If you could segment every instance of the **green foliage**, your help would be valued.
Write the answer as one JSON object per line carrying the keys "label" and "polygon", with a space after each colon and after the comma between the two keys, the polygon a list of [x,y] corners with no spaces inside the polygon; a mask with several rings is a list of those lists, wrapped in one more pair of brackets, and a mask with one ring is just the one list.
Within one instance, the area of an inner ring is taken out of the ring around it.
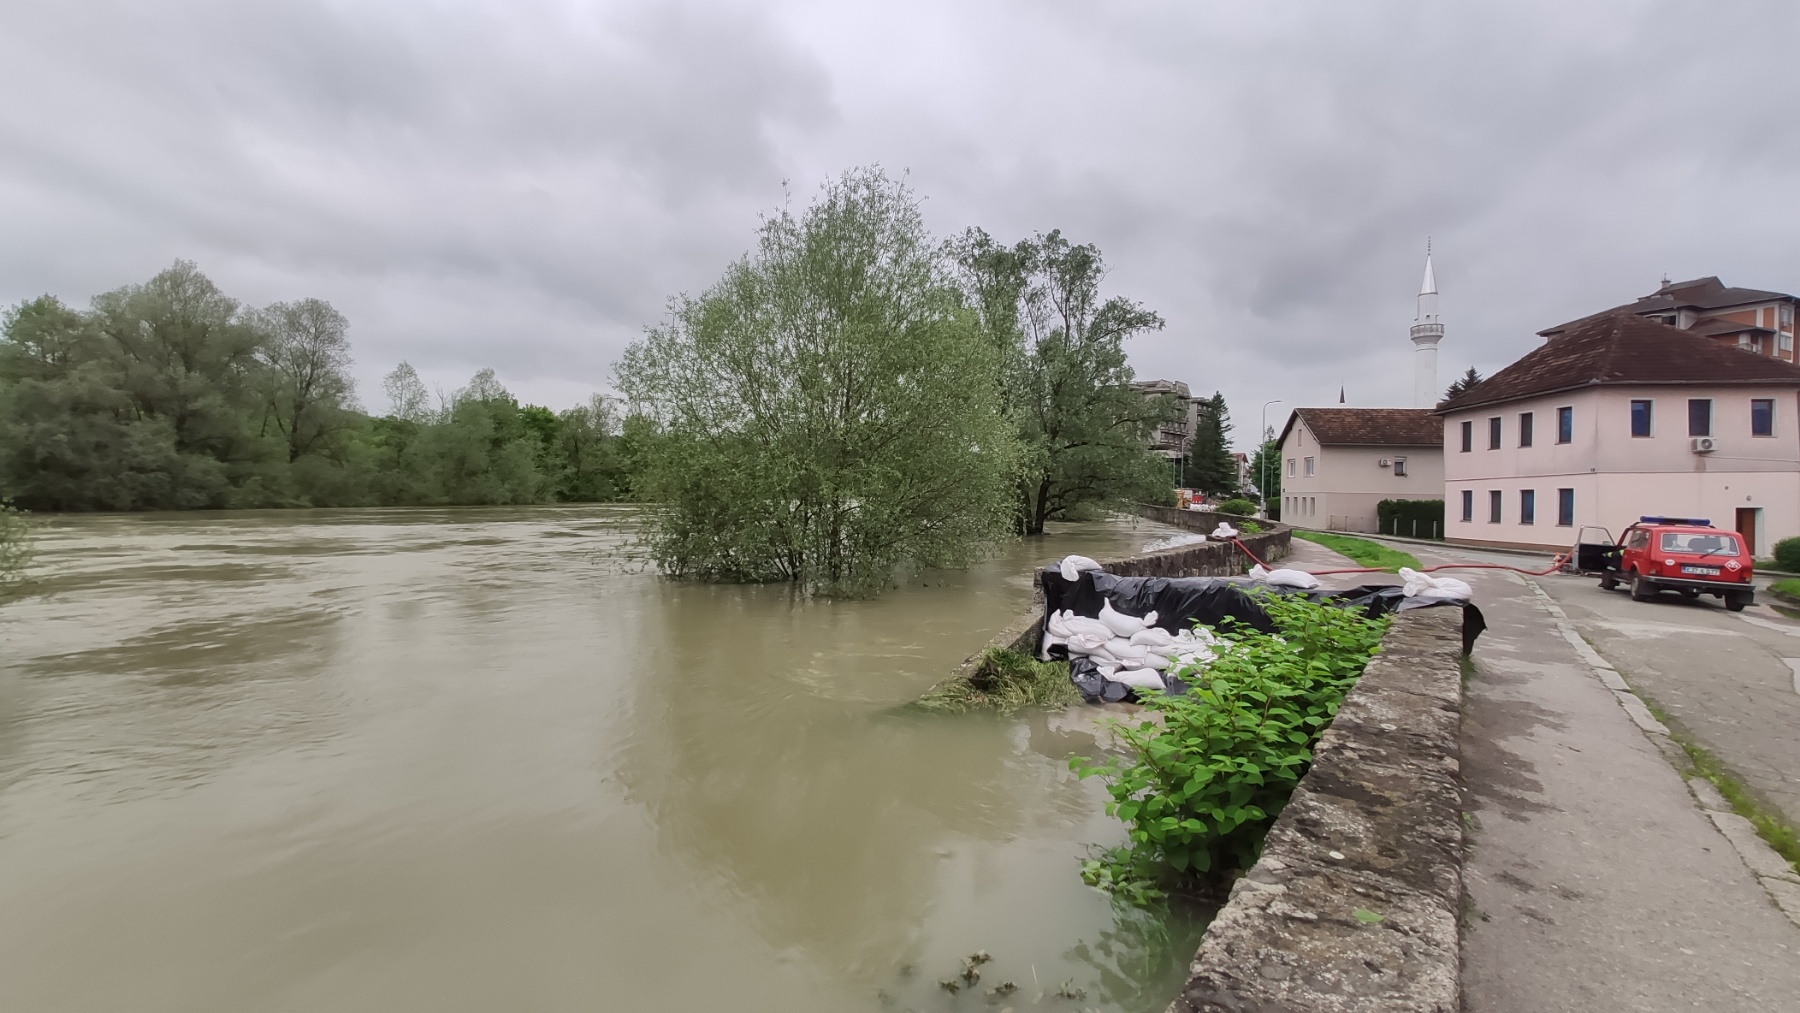
{"label": "green foliage", "polygon": [[1464,374],[1454,381],[1446,390],[1443,400],[1447,401],[1474,388],[1482,382],[1484,378],[1471,365]]}
{"label": "green foliage", "polygon": [[1253,516],[1256,512],[1257,506],[1253,501],[1243,498],[1233,498],[1225,501],[1217,506],[1217,512],[1227,514],[1246,517]]}
{"label": "green foliage", "polygon": [[1249,535],[1260,534],[1263,530],[1262,526],[1254,521],[1249,520],[1245,520],[1240,522],[1236,525],[1241,534]]}
{"label": "green foliage", "polygon": [[785,209],[765,221],[756,252],[734,264],[700,298],[676,298],[668,321],[631,346],[617,367],[618,383],[638,411],[657,424],[654,437],[641,445],[643,495],[661,504],[651,519],[651,554],[673,576],[736,581],[789,581],[814,589],[855,594],[882,588],[902,561],[929,566],[966,566],[1012,525],[1017,436],[994,396],[1003,354],[977,326],[924,224],[912,192],[877,169],[864,169],[837,180],[798,218]]}
{"label": "green foliage", "polygon": [[1185,477],[1191,486],[1213,496],[1234,495],[1238,492],[1237,464],[1231,455],[1229,438],[1232,430],[1228,409],[1222,394],[1217,393],[1199,404],[1194,437]]}
{"label": "green foliage", "polygon": [[1789,578],[1771,582],[1768,586],[1769,590],[1778,596],[1784,597],[1792,601],[1800,601],[1800,579]]}
{"label": "green foliage", "polygon": [[30,522],[27,516],[8,501],[0,499],[0,598],[4,598],[21,583],[34,554]]}
{"label": "green foliage", "polygon": [[1394,572],[1403,566],[1417,570],[1423,565],[1412,555],[1368,540],[1342,535],[1295,529],[1294,536],[1323,546],[1349,558],[1360,566]]}
{"label": "green foliage", "polygon": [[1800,573],[1800,537],[1789,537],[1776,542],[1773,548],[1773,558],[1777,566],[1781,571],[1791,573]]}
{"label": "green foliage", "polygon": [[1078,702],[1080,697],[1069,677],[1068,662],[1041,662],[1018,652],[1001,648],[988,648],[968,676],[954,676],[934,686],[914,703],[915,708],[940,713],[964,713],[983,709],[1009,713],[1031,707],[1061,707]]}
{"label": "green foliage", "polygon": [[601,401],[559,414],[517,403],[488,369],[451,401],[434,408],[415,369],[403,362],[382,384],[394,407],[387,418],[370,418],[357,409],[351,379],[347,320],[326,302],[310,298],[252,309],[225,295],[191,263],[180,261],[148,282],[102,294],[83,312],[46,295],[9,309],[0,325],[0,488],[35,510],[116,510],[327,505],[510,503],[616,498],[630,489],[617,448],[618,425]]}
{"label": "green foliage", "polygon": [[1377,504],[1378,528],[1380,533],[1398,536],[1442,539],[1445,531],[1445,502],[1441,499],[1420,500],[1384,499]]}
{"label": "green foliage", "polygon": [[993,396],[1016,433],[1023,458],[1016,476],[1017,528],[1024,534],[1042,533],[1046,520],[1064,519],[1091,505],[1168,501],[1173,486],[1167,462],[1148,451],[1147,437],[1158,424],[1186,408],[1171,398],[1147,399],[1131,385],[1133,376],[1122,345],[1129,337],[1164,326],[1160,316],[1122,297],[1100,298],[1105,266],[1099,250],[1091,244],[1072,245],[1058,230],[1003,247],[980,229],[970,229],[946,248],[959,270],[965,301],[975,312],[982,331],[1000,359]]}
{"label": "green foliage", "polygon": [[1260,600],[1278,628],[1275,635],[1240,628],[1221,631],[1226,643],[1205,670],[1182,673],[1194,686],[1186,695],[1153,696],[1145,703],[1159,718],[1114,728],[1128,755],[1101,761],[1076,756],[1070,766],[1082,777],[1101,776],[1111,799],[1107,810],[1127,824],[1129,845],[1091,859],[1082,873],[1089,883],[1115,892],[1128,883],[1140,899],[1149,899],[1163,886],[1209,874],[1224,874],[1253,865],[1266,833],[1310,765],[1312,749],[1336,713],[1339,704],[1378,646],[1388,621],[1367,619],[1359,612],[1268,593]]}

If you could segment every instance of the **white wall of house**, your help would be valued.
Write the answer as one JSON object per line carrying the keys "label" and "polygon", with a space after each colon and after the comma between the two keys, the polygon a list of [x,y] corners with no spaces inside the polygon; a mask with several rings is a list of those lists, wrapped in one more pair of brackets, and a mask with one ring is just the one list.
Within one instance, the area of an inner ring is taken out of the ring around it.
{"label": "white wall of house", "polygon": [[[1304,527],[1334,530],[1373,532],[1377,530],[1377,504],[1384,499],[1441,499],[1444,487],[1444,458],[1442,447],[1409,447],[1321,446],[1302,420],[1296,420],[1282,446],[1282,520]],[[1403,461],[1402,474],[1396,474],[1395,460]]]}
{"label": "white wall of house", "polygon": [[[1451,413],[1446,416],[1445,491],[1448,535],[1451,540],[1561,548],[1571,545],[1580,526],[1598,524],[1615,535],[1641,515],[1704,516],[1720,528],[1739,528],[1739,510],[1755,511],[1757,552],[1765,556],[1776,539],[1800,535],[1800,398],[1791,387],[1662,386],[1603,387]],[[1689,400],[1710,400],[1710,428],[1717,450],[1696,454],[1689,429]],[[1773,401],[1770,435],[1752,435],[1752,399]],[[1633,401],[1651,402],[1649,436],[1633,436]],[[1571,409],[1569,441],[1559,442],[1558,411]],[[1531,414],[1532,446],[1520,447],[1521,415]],[[1536,516],[1526,524],[1524,491],[1532,490]],[[1489,449],[1492,419],[1500,418],[1500,447]],[[1573,495],[1572,515],[1559,517],[1559,497]],[[1470,450],[1463,451],[1463,423],[1470,423]],[[1492,520],[1492,497],[1499,492],[1499,521]],[[1465,521],[1464,502],[1472,507]]]}

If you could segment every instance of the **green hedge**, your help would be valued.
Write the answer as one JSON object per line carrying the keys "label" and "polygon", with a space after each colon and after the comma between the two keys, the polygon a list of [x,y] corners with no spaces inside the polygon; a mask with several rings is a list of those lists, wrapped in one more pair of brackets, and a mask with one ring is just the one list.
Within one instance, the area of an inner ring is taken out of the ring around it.
{"label": "green hedge", "polygon": [[1800,537],[1791,537],[1778,541],[1773,548],[1773,557],[1779,569],[1786,572],[1795,573],[1800,573]]}
{"label": "green hedge", "polygon": [[1255,503],[1247,499],[1241,498],[1233,498],[1225,501],[1218,506],[1216,512],[1240,516],[1253,516],[1257,508]]}
{"label": "green hedge", "polygon": [[1442,499],[1426,500],[1390,500],[1382,500],[1377,507],[1379,533],[1398,536],[1440,539],[1444,538],[1445,503]]}

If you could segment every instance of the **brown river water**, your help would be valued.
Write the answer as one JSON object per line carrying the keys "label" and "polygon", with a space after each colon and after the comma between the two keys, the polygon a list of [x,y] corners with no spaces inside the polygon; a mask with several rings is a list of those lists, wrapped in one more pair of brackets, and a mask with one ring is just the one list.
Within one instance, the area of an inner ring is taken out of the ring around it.
{"label": "brown river water", "polygon": [[[0,607],[0,1011],[692,1011],[1161,1010],[1177,990],[1203,924],[1198,911],[1163,919],[1117,912],[1076,874],[1086,846],[1123,840],[1096,783],[1075,781],[1063,760],[1095,746],[1065,719],[925,716],[897,711],[1029,603],[1029,567],[1075,551],[1103,558],[1174,533],[1131,520],[1065,526],[962,573],[929,574],[873,601],[798,600],[784,588],[684,585],[659,580],[634,549],[634,514],[627,507],[326,511],[53,518],[43,533],[39,593]],[[977,988],[953,996],[936,985],[978,948],[994,954]],[[1019,991],[990,998],[987,989],[1009,979]],[[1069,979],[1085,999],[1054,994]]]}

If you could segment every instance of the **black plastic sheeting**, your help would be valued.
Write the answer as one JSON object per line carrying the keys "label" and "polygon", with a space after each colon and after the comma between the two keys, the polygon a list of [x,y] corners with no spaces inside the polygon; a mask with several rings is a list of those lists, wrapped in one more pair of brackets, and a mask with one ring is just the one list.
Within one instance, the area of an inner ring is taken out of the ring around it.
{"label": "black plastic sheeting", "polygon": [[[1407,597],[1398,585],[1364,585],[1338,590],[1307,590],[1255,584],[1247,578],[1189,577],[1180,578],[1119,576],[1098,570],[1083,571],[1073,580],[1065,579],[1057,567],[1045,567],[1042,576],[1046,615],[1067,609],[1080,616],[1097,617],[1104,602],[1110,601],[1114,610],[1138,618],[1157,612],[1156,627],[1172,632],[1192,627],[1196,620],[1212,628],[1228,617],[1263,632],[1274,632],[1274,623],[1247,589],[1253,586],[1284,594],[1296,594],[1317,601],[1361,610],[1368,618],[1423,607],[1460,607],[1463,613],[1462,650],[1467,655],[1487,623],[1474,603]],[[1128,699],[1129,688],[1101,680],[1091,661],[1079,657],[1071,667],[1071,679],[1089,700]],[[1059,644],[1049,650],[1052,657],[1068,658],[1067,649]]]}

